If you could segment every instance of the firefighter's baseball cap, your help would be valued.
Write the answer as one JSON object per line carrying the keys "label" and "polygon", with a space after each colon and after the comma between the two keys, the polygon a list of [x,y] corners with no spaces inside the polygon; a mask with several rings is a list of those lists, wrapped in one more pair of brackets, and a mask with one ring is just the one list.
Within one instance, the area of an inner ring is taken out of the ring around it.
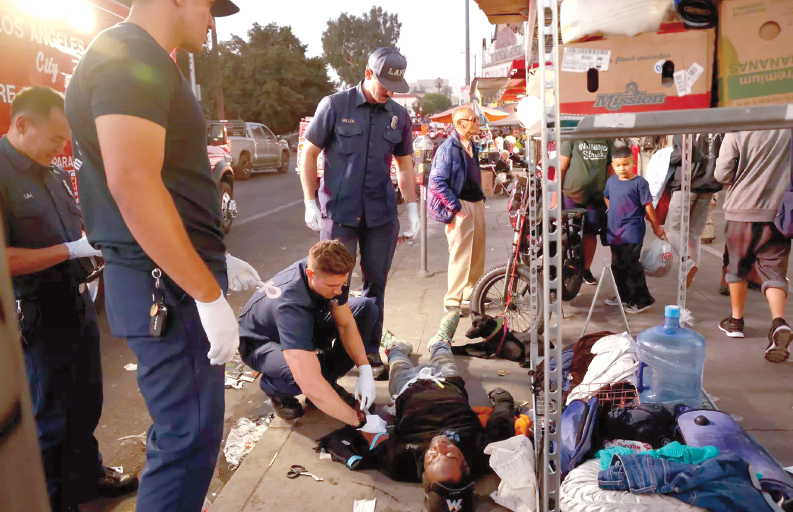
{"label": "firefighter's baseball cap", "polygon": [[240,10],[238,6],[230,0],[216,0],[211,10],[212,15],[216,18],[229,16],[238,13]]}
{"label": "firefighter's baseball cap", "polygon": [[383,87],[395,93],[406,93],[410,90],[409,86],[404,77],[404,75],[407,65],[406,59],[398,52],[392,48],[386,47],[382,47],[375,50],[369,57],[368,62],[368,66],[374,73]]}

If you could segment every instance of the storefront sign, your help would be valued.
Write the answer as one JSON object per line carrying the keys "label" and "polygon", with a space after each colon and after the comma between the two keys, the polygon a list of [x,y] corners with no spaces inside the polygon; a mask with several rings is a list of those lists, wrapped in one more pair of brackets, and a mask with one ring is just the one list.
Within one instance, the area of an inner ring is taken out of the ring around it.
{"label": "storefront sign", "polygon": [[510,77],[512,69],[513,61],[511,60],[505,63],[492,66],[484,67],[482,70],[482,77],[491,78],[506,77]]}
{"label": "storefront sign", "polygon": [[509,62],[523,58],[525,53],[524,43],[522,35],[515,32],[509,24],[499,25],[496,39],[487,49],[483,51],[483,67],[492,66]]}

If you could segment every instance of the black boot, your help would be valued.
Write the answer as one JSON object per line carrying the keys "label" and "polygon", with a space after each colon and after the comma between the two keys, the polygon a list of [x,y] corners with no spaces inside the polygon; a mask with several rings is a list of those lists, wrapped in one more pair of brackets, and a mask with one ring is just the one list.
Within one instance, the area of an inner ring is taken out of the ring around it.
{"label": "black boot", "polygon": [[100,496],[107,497],[111,497],[120,496],[135,491],[138,486],[138,477],[128,473],[121,473],[109,467],[104,467],[104,475],[98,480],[97,487]]}
{"label": "black boot", "polygon": [[282,395],[274,395],[270,397],[276,416],[285,420],[294,420],[304,416],[304,410],[298,399],[294,396]]}
{"label": "black boot", "polygon": [[373,377],[375,381],[387,381],[389,378],[389,366],[384,364],[378,351],[377,353],[367,353],[367,358],[372,368]]}

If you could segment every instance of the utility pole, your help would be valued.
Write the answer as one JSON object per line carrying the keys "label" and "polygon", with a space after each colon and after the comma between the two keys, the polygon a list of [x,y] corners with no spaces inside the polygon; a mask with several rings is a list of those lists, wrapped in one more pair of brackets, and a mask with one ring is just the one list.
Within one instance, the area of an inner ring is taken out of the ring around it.
{"label": "utility pole", "polygon": [[470,32],[469,21],[469,6],[470,0],[464,0],[465,4],[465,43],[466,65],[466,81],[465,85],[470,85],[471,81],[470,72],[470,37],[469,30]]}
{"label": "utility pole", "polygon": [[216,101],[218,117],[218,120],[225,120],[225,115],[224,100],[222,86],[222,78],[216,28],[211,29],[212,39],[212,59],[216,85]]}

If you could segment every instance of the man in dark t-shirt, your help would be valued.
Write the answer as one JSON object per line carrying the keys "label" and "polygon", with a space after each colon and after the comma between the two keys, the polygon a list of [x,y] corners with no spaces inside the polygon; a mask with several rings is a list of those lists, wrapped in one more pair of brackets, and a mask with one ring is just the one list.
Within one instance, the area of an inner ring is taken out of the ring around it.
{"label": "man in dark t-shirt", "polygon": [[206,152],[206,123],[200,106],[186,80],[168,54],[177,46],[194,53],[202,51],[207,31],[214,26],[214,16],[226,16],[239,10],[230,0],[175,2],[168,0],[134,0],[128,21],[98,34],[76,68],[66,95],[66,113],[71,125],[82,207],[89,241],[102,250],[107,263],[104,271],[107,315],[113,334],[126,339],[138,358],[138,383],[153,421],[147,444],[147,461],[141,477],[137,506],[140,511],[199,512],[214,470],[223,431],[224,409],[224,363],[232,358],[239,344],[237,318],[225,298],[225,287],[241,290],[257,285],[259,277],[250,265],[227,254],[221,229],[219,199]]}

